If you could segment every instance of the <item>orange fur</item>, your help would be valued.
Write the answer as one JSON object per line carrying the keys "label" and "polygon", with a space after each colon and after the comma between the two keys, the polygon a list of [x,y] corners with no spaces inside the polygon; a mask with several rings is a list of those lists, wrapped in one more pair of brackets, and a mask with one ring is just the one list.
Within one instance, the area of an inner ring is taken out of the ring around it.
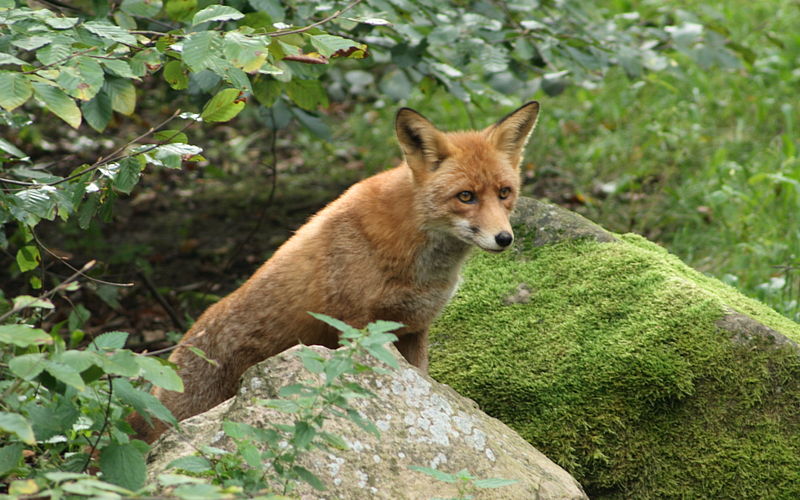
{"label": "orange fur", "polygon": [[[509,220],[520,186],[519,164],[524,147],[537,119],[539,103],[530,102],[483,131],[443,133],[415,111],[405,108],[397,114],[396,131],[406,161],[401,165],[357,183],[309,220],[241,287],[204,312],[180,342],[201,349],[220,366],[213,366],[180,345],[169,358],[177,365],[186,389],[181,393],[155,389],[155,393],[179,421],[204,411],[232,396],[245,369],[298,343],[337,347],[337,332],[309,315],[308,311],[326,314],[360,328],[377,319],[398,321],[406,325],[398,334],[397,347],[406,359],[423,371],[427,369],[427,337],[429,325],[455,291],[460,267],[472,245],[497,253],[511,244],[512,232]],[[141,437],[151,442],[166,428],[161,422],[150,429],[137,414],[131,422]]]}

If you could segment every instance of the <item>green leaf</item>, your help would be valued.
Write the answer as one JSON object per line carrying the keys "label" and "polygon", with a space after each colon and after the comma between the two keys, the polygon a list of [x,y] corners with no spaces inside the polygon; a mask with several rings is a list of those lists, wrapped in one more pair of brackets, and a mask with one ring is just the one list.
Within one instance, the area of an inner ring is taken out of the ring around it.
{"label": "green leaf", "polygon": [[46,441],[54,436],[66,434],[77,420],[80,414],[80,412],[73,402],[67,399],[62,399],[56,404],[51,403],[46,405],[28,405],[26,409],[37,441]]}
{"label": "green leaf", "polygon": [[132,444],[118,444],[112,443],[101,450],[99,464],[105,480],[113,484],[132,490],[136,490],[144,486],[146,475],[146,471],[145,456]]}
{"label": "green leaf", "polygon": [[221,43],[220,35],[214,31],[202,31],[188,36],[183,43],[183,61],[190,67],[193,72],[198,72],[208,67],[214,59],[219,50]]}
{"label": "green leaf", "polygon": [[205,22],[235,20],[243,18],[244,14],[232,7],[220,5],[212,5],[205,8],[195,14],[192,20],[192,25],[200,24]]}
{"label": "green leaf", "polygon": [[273,399],[267,400],[260,400],[259,403],[268,408],[274,409],[283,413],[290,413],[288,414],[296,413],[299,409],[298,405],[293,401],[289,400]]}
{"label": "green leaf", "polygon": [[4,71],[0,71],[0,105],[7,111],[12,111],[19,106],[25,103],[31,96],[33,92],[30,82],[23,74]]}
{"label": "green leaf", "polygon": [[36,49],[52,42],[53,38],[52,36],[31,35],[24,38],[18,39],[11,42],[12,45],[23,49],[29,51]]}
{"label": "green leaf", "polygon": [[309,313],[311,316],[331,326],[339,331],[343,333],[358,333],[357,329],[340,320],[331,317],[326,315],[310,312]]}
{"label": "green leaf", "polygon": [[0,448],[0,477],[4,476],[19,465],[24,447],[21,443],[13,443],[15,444],[6,445]]}
{"label": "green leaf", "polygon": [[2,325],[0,328],[0,343],[12,344],[21,347],[26,347],[34,345],[48,343],[52,342],[52,338],[44,330],[33,328],[27,325]]}
{"label": "green leaf", "polygon": [[305,449],[311,442],[317,433],[315,429],[305,421],[298,421],[294,423],[295,427],[293,439],[294,444],[297,449]]}
{"label": "green leaf", "polygon": [[279,0],[249,0],[250,5],[257,11],[266,12],[272,19],[272,21],[279,22],[283,21],[285,17],[284,7]]}
{"label": "green leaf", "polygon": [[19,414],[6,412],[0,412],[0,431],[17,435],[19,439],[28,444],[35,444],[35,439],[34,434],[31,426],[29,422]]}
{"label": "green leaf", "polygon": [[81,106],[84,118],[91,127],[98,132],[102,132],[107,126],[111,119],[113,112],[111,105],[111,99],[105,91],[100,91],[92,99]]}
{"label": "green leaf", "polygon": [[408,468],[415,471],[421,472],[435,479],[449,483],[455,483],[457,480],[453,474],[446,473],[432,468],[412,465]]}
{"label": "green leaf", "polygon": [[376,334],[390,332],[398,330],[406,326],[402,323],[382,320],[378,320],[367,325],[367,329],[370,334]]}
{"label": "green leaf", "polygon": [[139,78],[133,73],[128,62],[121,59],[102,59],[100,62],[106,69],[116,76],[124,78],[135,79]]}
{"label": "green leaf", "polygon": [[396,369],[399,367],[398,360],[386,349],[381,345],[373,345],[371,346],[366,346],[369,353],[377,359],[384,363],[392,368]]}
{"label": "green leaf", "polygon": [[10,54],[4,53],[0,53],[0,65],[6,65],[10,64],[15,65],[20,65],[27,64],[26,62]]}
{"label": "green leaf", "polygon": [[320,437],[324,440],[326,444],[340,450],[345,450],[349,449],[347,442],[339,435],[326,432],[320,432]]}
{"label": "green leaf", "polygon": [[162,6],[162,0],[124,0],[120,6],[121,10],[133,16],[146,17],[156,17],[161,10]]}
{"label": "green leaf", "polygon": [[32,84],[35,97],[50,111],[76,129],[81,125],[81,111],[72,99],[59,88],[39,82],[35,82]]}
{"label": "green leaf", "polygon": [[171,391],[182,392],[184,388],[183,383],[175,369],[162,362],[157,358],[142,355],[136,356],[136,361],[140,368],[142,377],[155,385]]}
{"label": "green leaf", "polygon": [[136,104],[136,92],[135,87],[131,81],[127,79],[114,77],[109,77],[104,86],[104,91],[111,97],[111,106],[113,110],[126,115],[130,115],[134,113]]}
{"label": "green leaf", "polygon": [[0,138],[0,150],[4,151],[20,159],[25,159],[29,156],[10,142],[4,139]]}
{"label": "green leaf", "polygon": [[316,48],[319,53],[326,57],[330,57],[339,51],[346,51],[349,49],[354,48],[358,49],[363,48],[363,44],[342,37],[326,34],[319,35],[309,35],[311,44]]}
{"label": "green leaf", "polygon": [[166,13],[171,20],[182,22],[188,22],[192,14],[197,7],[197,0],[171,0],[167,2],[165,9]]}
{"label": "green leaf", "polygon": [[90,349],[99,351],[108,350],[119,349],[123,348],[129,335],[127,332],[119,331],[111,331],[99,335],[92,340],[88,347]]}
{"label": "green leaf", "polygon": [[241,92],[237,89],[228,88],[219,92],[210,100],[206,104],[201,113],[201,118],[205,121],[211,123],[228,121],[235,117],[245,106],[245,102],[239,99]]}
{"label": "green leaf", "polygon": [[119,168],[113,182],[113,186],[120,191],[126,194],[130,193],[138,182],[145,163],[144,157],[141,154],[136,156],[125,158],[120,161]]}
{"label": "green leaf", "polygon": [[38,267],[41,262],[41,254],[36,246],[29,245],[20,248],[16,255],[16,262],[21,272],[24,272],[32,270]]}
{"label": "green leaf", "polygon": [[508,486],[514,484],[518,482],[518,480],[514,480],[494,478],[489,478],[487,479],[483,479],[475,480],[471,483],[475,486],[479,488],[496,488]]}
{"label": "green leaf", "polygon": [[165,130],[161,130],[155,133],[153,136],[156,141],[167,143],[188,143],[188,138],[186,134],[178,130],[172,129],[167,129]]}
{"label": "green leaf", "polygon": [[49,26],[55,29],[68,29],[74,27],[78,23],[80,19],[76,17],[53,17],[45,19],[45,23]]}
{"label": "green leaf", "polygon": [[184,65],[179,61],[174,60],[169,62],[164,66],[163,75],[168,84],[175,90],[182,90],[188,88],[188,81],[189,83],[188,73]]}
{"label": "green leaf", "polygon": [[286,84],[286,94],[300,107],[310,111],[314,110],[319,106],[327,107],[330,103],[321,82],[317,80],[300,80],[294,79]]}
{"label": "green leaf", "polygon": [[45,363],[44,370],[56,379],[81,391],[85,390],[86,386],[78,370],[66,364],[51,360],[46,360]]}
{"label": "green leaf", "polygon": [[139,367],[136,361],[136,356],[132,351],[126,350],[120,350],[109,357],[102,356],[99,358],[103,361],[100,364],[105,372],[118,375],[125,377],[134,377],[138,375],[139,371]]}
{"label": "green leaf", "polygon": [[16,356],[9,361],[8,365],[12,372],[17,376],[25,380],[31,380],[40,374],[44,368],[44,364],[45,354],[41,353],[35,353]]}
{"label": "green leaf", "polygon": [[71,350],[64,351],[53,356],[53,361],[66,365],[78,372],[82,372],[98,362],[99,355],[95,352],[71,349]]}
{"label": "green leaf", "polygon": [[282,83],[272,78],[261,77],[253,84],[253,94],[262,106],[270,108],[281,94],[282,90]]}
{"label": "green leaf", "polygon": [[36,51],[36,59],[45,65],[49,65],[64,61],[73,53],[70,46],[57,42],[48,45]]}
{"label": "green leaf", "polygon": [[90,32],[102,38],[121,43],[131,45],[136,45],[138,40],[126,30],[105,20],[95,20],[93,21],[85,22],[82,26]]}
{"label": "green leaf", "polygon": [[292,467],[292,471],[302,480],[310,485],[314,488],[319,491],[323,491],[327,489],[325,485],[318,477],[308,470],[303,467],[295,465],[297,466]]}
{"label": "green leaf", "polygon": [[167,465],[166,469],[181,469],[193,473],[200,473],[212,470],[212,466],[208,460],[199,456],[186,456],[174,460]]}
{"label": "green leaf", "polygon": [[150,417],[154,416],[158,419],[173,425],[177,425],[177,421],[171,413],[158,398],[147,392],[141,390],[135,389],[127,379],[116,378],[112,380],[114,394],[120,398],[120,400],[134,408],[147,422],[150,422]]}
{"label": "green leaf", "polygon": [[96,95],[102,87],[106,75],[98,62],[91,57],[81,56],[70,62],[72,63],[68,66],[63,66],[57,79],[58,84],[71,96],[84,101],[88,101]]}

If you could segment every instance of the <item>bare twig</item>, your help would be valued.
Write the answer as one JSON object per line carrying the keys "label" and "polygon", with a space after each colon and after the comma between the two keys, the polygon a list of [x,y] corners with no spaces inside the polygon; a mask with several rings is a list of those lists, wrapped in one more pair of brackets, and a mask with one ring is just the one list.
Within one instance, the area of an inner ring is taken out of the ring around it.
{"label": "bare twig", "polygon": [[57,260],[75,272],[80,273],[80,275],[88,280],[101,284],[119,287],[130,287],[134,286],[134,283],[119,283],[111,282],[92,277],[81,272],[80,270],[73,266],[64,258],[55,253],[42,242],[34,230],[30,230],[33,236],[38,245],[50,255]]}
{"label": "bare twig", "polygon": [[60,291],[66,288],[71,282],[75,281],[78,277],[83,275],[96,264],[96,260],[91,260],[84,265],[83,267],[51,290],[26,303],[19,302],[15,304],[13,308],[1,316],[0,317],[0,322],[1,322],[10,316],[26,308],[31,306],[38,301],[48,299]]}
{"label": "bare twig", "polygon": [[186,326],[177,313],[160,293],[148,275],[140,270],[136,273],[141,279],[147,289],[169,316],[174,326],[181,331],[186,331]]}
{"label": "bare twig", "polygon": [[290,29],[268,33],[268,36],[273,37],[285,36],[286,35],[301,33],[309,30],[326,23],[340,16],[345,12],[349,10],[361,2],[363,0],[353,0],[351,3],[327,17],[321,20],[301,28]]}

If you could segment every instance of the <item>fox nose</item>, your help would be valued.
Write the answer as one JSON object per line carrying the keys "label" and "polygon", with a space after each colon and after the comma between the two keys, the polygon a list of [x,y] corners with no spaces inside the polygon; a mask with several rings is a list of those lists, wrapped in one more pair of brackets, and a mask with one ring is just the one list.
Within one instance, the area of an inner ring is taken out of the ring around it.
{"label": "fox nose", "polygon": [[495,238],[496,243],[501,247],[507,247],[512,243],[513,239],[513,235],[506,231],[502,231],[496,235]]}

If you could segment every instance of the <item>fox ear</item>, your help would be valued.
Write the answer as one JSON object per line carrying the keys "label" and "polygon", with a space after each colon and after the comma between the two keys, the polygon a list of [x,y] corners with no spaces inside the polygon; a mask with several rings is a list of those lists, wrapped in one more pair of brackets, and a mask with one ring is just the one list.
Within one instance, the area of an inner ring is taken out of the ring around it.
{"label": "fox ear", "polygon": [[414,172],[425,170],[435,170],[444,159],[450,154],[443,134],[428,120],[417,112],[409,108],[401,108],[396,115],[395,128],[397,137],[406,160]]}
{"label": "fox ear", "polygon": [[487,129],[488,134],[490,139],[495,145],[499,149],[506,152],[512,159],[515,166],[519,163],[524,148],[536,124],[539,112],[539,103],[536,101],[530,101],[509,114]]}

